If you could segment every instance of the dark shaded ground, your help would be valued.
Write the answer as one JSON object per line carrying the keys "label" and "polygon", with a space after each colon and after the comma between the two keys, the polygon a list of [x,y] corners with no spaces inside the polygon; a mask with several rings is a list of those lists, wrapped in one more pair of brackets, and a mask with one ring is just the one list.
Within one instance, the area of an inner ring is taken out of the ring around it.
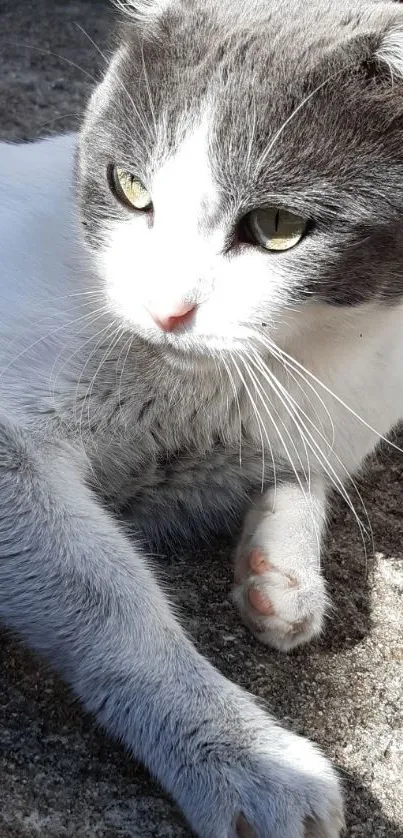
{"label": "dark shaded ground", "polygon": [[[184,621],[200,649],[226,674],[267,701],[268,706],[288,725],[318,741],[339,766],[345,781],[349,836],[403,838],[402,643],[403,556],[402,551],[403,455],[389,451],[374,460],[361,488],[373,526],[376,558],[366,562],[357,528],[341,503],[335,500],[325,564],[336,608],[323,640],[287,657],[260,647],[241,625],[228,599],[231,579],[229,551],[222,545],[206,554],[168,558],[160,562],[175,599],[181,603]],[[0,638],[0,838],[39,836],[46,838],[121,838],[127,836],[178,838],[190,835],[177,810],[145,773],[103,735],[73,701],[67,689],[54,675],[4,633]],[[51,0],[0,2],[0,136],[5,139],[27,139],[76,126],[91,83],[88,75],[97,77],[103,64],[101,55],[76,24],[81,25],[103,50],[107,41],[111,11],[103,2]]]}

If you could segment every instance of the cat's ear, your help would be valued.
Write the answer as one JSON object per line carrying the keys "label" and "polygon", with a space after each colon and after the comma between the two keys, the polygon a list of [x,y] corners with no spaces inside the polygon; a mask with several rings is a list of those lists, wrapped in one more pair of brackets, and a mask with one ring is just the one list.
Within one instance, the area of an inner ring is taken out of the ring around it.
{"label": "cat's ear", "polygon": [[398,82],[403,82],[403,14],[396,21],[396,15],[389,24],[384,15],[383,17],[373,20],[373,30],[370,21],[368,31],[352,37],[340,48],[343,56],[343,63],[347,62],[350,67],[361,68],[367,80],[371,79],[375,85],[381,85],[383,89],[395,86],[401,91],[401,86]]}
{"label": "cat's ear", "polygon": [[125,16],[130,18],[139,24],[148,26],[158,21],[158,18],[173,4],[174,0],[113,0],[114,5],[119,11],[123,12]]}
{"label": "cat's ear", "polygon": [[394,27],[384,35],[376,52],[375,57],[380,64],[388,68],[392,79],[394,78],[403,80],[403,20],[401,27]]}

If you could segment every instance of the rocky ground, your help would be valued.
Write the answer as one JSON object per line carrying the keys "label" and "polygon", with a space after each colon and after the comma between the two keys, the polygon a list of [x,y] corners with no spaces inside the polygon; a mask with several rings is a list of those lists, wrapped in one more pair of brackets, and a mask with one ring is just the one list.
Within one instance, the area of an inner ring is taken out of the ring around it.
{"label": "rocky ground", "polygon": [[[387,449],[374,458],[360,486],[372,524],[376,550],[374,558],[365,558],[359,533],[350,515],[336,498],[333,505],[325,564],[335,608],[324,638],[303,650],[286,656],[261,647],[240,624],[228,598],[231,581],[229,546],[222,543],[205,554],[172,556],[161,561],[174,597],[181,604],[183,620],[199,648],[227,675],[266,701],[268,707],[286,724],[318,741],[338,766],[344,781],[348,818],[348,835],[355,838],[403,838],[403,747],[402,736],[403,652],[402,633],[403,553],[403,455]],[[184,838],[190,834],[178,811],[144,771],[102,733],[82,711],[62,682],[5,632],[0,637],[0,838],[122,838],[126,836],[146,838]],[[111,9],[98,0],[35,0],[0,0],[0,138],[22,140],[72,128],[78,123],[93,77],[98,77],[104,61],[97,47],[104,51],[110,33]]]}

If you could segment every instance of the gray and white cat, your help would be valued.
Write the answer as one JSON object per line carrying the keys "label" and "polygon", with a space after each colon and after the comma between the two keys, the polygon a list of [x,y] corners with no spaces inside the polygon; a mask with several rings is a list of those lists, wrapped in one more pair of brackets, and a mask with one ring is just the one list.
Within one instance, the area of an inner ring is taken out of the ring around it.
{"label": "gray and white cat", "polygon": [[403,144],[403,10],[395,2],[304,0],[128,0],[118,45],[103,80],[92,96],[80,134],[22,146],[2,145],[0,155],[2,253],[0,479],[0,618],[57,667],[89,710],[145,764],[179,803],[197,835],[206,838],[255,835],[259,838],[337,838],[344,822],[338,778],[315,746],[278,726],[247,694],[224,678],[196,651],[178,623],[146,560],[115,514],[128,509],[142,539],[152,543],[217,529],[227,517],[247,508],[236,560],[234,597],[243,618],[262,641],[285,651],[320,632],[327,603],[319,560],[328,491],[333,484],[353,504],[344,485],[376,443],[403,414]]}

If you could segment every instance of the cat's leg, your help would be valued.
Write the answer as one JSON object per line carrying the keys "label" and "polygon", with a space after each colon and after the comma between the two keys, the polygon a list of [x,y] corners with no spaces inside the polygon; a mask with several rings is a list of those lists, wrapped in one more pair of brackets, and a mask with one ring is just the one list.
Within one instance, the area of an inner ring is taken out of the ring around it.
{"label": "cat's leg", "polygon": [[321,631],[327,604],[325,586],[320,567],[320,555],[321,539],[325,521],[325,492],[322,478],[312,477],[310,485],[287,482],[281,484],[255,499],[246,517],[241,538],[236,551],[235,582],[233,598],[241,613],[243,619],[260,641],[285,651],[308,641]]}
{"label": "cat's leg", "polygon": [[148,566],[116,522],[100,506],[85,485],[79,460],[73,450],[39,446],[7,423],[0,423],[0,617],[57,667],[90,712],[137,757],[142,760],[180,805],[199,838],[239,838],[253,835],[257,838],[337,838],[342,824],[342,808],[338,782],[327,760],[307,741],[279,727],[249,696],[218,673],[196,650],[177,623]]}

